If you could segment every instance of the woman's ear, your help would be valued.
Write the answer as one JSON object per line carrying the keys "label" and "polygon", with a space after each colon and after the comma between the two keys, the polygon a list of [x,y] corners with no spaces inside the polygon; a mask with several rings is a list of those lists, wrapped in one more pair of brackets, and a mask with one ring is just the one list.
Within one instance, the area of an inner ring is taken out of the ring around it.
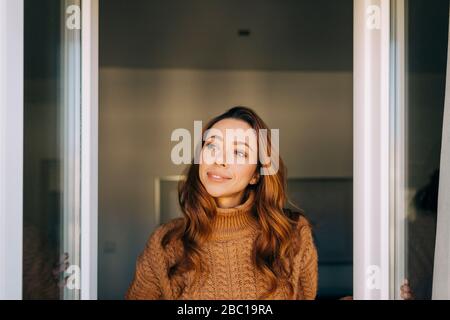
{"label": "woman's ear", "polygon": [[259,179],[259,177],[260,177],[258,172],[255,172],[255,173],[249,183],[249,184],[253,185],[257,183],[258,183]]}

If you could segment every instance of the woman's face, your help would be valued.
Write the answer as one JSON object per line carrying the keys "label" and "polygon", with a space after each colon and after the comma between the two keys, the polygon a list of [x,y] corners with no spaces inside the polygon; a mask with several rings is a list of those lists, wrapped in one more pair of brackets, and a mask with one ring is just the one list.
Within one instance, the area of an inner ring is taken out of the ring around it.
{"label": "woman's face", "polygon": [[258,181],[257,164],[257,134],[248,123],[242,120],[229,118],[219,121],[207,132],[201,153],[199,169],[199,176],[202,183],[210,195],[214,197],[219,207],[232,207],[240,204],[243,195],[246,188],[249,184],[254,184]]}

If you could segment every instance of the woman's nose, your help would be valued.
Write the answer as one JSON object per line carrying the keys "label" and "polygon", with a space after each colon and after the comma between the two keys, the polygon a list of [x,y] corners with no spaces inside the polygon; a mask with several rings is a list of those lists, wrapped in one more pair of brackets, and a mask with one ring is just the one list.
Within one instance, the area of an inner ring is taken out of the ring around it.
{"label": "woman's nose", "polygon": [[215,154],[215,163],[218,165],[225,167],[227,166],[226,157],[226,152],[224,152],[221,150]]}

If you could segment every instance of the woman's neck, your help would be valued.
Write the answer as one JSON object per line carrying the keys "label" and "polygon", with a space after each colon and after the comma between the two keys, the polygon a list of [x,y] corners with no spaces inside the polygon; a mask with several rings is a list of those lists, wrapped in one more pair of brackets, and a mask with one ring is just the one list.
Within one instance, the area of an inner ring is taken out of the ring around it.
{"label": "woman's neck", "polygon": [[247,195],[244,202],[234,207],[226,208],[217,207],[216,214],[213,224],[213,234],[212,238],[216,240],[228,240],[242,237],[251,233],[258,229],[258,224],[257,219],[254,213],[254,207],[255,195],[254,191],[250,191]]}
{"label": "woman's neck", "polygon": [[215,198],[216,204],[218,208],[225,209],[236,207],[242,203],[245,191],[245,190],[238,193],[223,197],[219,197]]}

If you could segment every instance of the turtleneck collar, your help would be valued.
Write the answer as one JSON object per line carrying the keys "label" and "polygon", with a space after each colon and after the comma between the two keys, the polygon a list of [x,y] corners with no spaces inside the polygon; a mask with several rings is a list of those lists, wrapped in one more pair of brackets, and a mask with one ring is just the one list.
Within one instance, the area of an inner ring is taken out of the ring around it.
{"label": "turtleneck collar", "polygon": [[255,199],[255,191],[250,190],[245,201],[236,207],[228,208],[216,208],[216,215],[213,221],[213,230],[212,239],[217,240],[227,240],[244,236],[257,230],[258,228],[258,222],[256,218],[253,214],[254,203]]}

